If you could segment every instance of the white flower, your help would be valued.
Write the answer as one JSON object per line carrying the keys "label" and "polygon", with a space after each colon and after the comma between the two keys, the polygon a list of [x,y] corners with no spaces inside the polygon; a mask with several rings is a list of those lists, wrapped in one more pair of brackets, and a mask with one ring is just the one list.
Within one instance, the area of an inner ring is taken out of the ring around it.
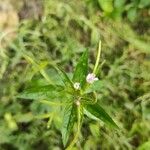
{"label": "white flower", "polygon": [[78,82],[74,83],[74,88],[78,90],[79,88],[80,90],[80,84],[81,83]]}
{"label": "white flower", "polygon": [[89,73],[86,78],[86,81],[91,84],[95,81],[99,80],[97,79],[99,78],[95,77],[95,74],[91,73]]}
{"label": "white flower", "polygon": [[80,101],[78,100],[75,102],[77,106],[80,106]]}

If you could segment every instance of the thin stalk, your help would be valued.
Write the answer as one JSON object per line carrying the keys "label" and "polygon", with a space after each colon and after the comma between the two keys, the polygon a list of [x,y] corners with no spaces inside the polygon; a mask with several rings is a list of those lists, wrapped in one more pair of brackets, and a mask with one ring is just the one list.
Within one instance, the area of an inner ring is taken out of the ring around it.
{"label": "thin stalk", "polygon": [[81,121],[80,123],[81,119],[80,110],[81,107],[79,106],[81,105],[77,106],[77,131],[74,138],[70,144],[66,149],[67,150],[72,150],[73,147],[77,141],[78,137],[79,137],[80,131]]}
{"label": "thin stalk", "polygon": [[97,103],[97,96],[96,92],[93,92],[95,96],[95,98],[93,102],[93,104]]}
{"label": "thin stalk", "polygon": [[48,122],[47,123],[47,128],[49,129],[51,126],[52,121],[54,117],[54,114],[52,114],[49,118]]}
{"label": "thin stalk", "polygon": [[99,41],[99,46],[97,55],[96,62],[94,68],[93,73],[96,74],[99,63],[100,59],[101,51],[101,41]]}

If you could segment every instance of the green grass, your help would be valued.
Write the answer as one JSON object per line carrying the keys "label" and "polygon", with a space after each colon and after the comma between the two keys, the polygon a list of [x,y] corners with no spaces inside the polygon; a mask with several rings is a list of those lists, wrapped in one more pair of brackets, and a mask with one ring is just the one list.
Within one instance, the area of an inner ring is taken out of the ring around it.
{"label": "green grass", "polygon": [[[0,150],[35,150],[59,150],[63,149],[60,130],[61,121],[59,114],[54,114],[54,118],[49,129],[47,126],[48,117],[41,115],[46,112],[52,113],[52,109],[50,106],[34,101],[23,99],[18,99],[16,96],[26,88],[31,87],[31,81],[34,86],[56,82],[59,83],[60,81],[55,71],[51,68],[51,64],[56,64],[62,68],[70,75],[77,63],[82,52],[88,47],[89,53],[90,58],[89,65],[89,72],[93,69],[96,57],[99,39],[102,41],[101,63],[103,63],[99,72],[98,76],[102,82],[98,87],[98,102],[114,119],[121,129],[119,131],[115,131],[107,127],[101,122],[92,121],[86,117],[75,149],[94,150],[102,149],[107,150],[111,149],[132,150],[136,149],[143,150],[149,150],[150,140],[150,95],[149,91],[150,87],[150,35],[150,31],[148,27],[150,23],[150,19],[147,15],[148,7],[138,10],[138,16],[134,22],[130,22],[125,15],[121,19],[121,21],[116,21],[107,16],[103,15],[103,12],[99,6],[83,0],[78,2],[74,1],[43,1],[43,11],[41,19],[32,19],[20,20],[20,24],[16,30],[16,38],[11,42],[8,41],[10,33],[3,37],[3,33],[0,33],[1,42],[7,46],[0,47]],[[145,12],[145,18],[143,15]],[[36,119],[34,116],[38,116]]]}

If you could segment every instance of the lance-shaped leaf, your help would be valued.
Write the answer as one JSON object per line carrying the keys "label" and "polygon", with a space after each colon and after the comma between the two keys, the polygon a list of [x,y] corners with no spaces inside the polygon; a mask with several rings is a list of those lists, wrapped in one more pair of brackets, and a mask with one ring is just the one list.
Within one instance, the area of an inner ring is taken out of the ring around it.
{"label": "lance-shaped leaf", "polygon": [[81,100],[81,102],[83,102],[85,104],[92,104],[97,102],[97,94],[96,96],[95,92],[92,92],[84,95],[82,95]]}
{"label": "lance-shaped leaf", "polygon": [[55,68],[58,72],[60,76],[60,77],[65,85],[66,87],[70,87],[73,88],[73,84],[68,76],[65,71],[64,71],[59,67],[55,67]]}
{"label": "lance-shaped leaf", "polygon": [[65,110],[64,111],[63,121],[61,133],[62,133],[62,138],[64,146],[66,146],[67,143],[70,135],[72,131],[75,121],[76,121],[77,111],[76,106],[75,108],[74,104],[66,106]]}
{"label": "lance-shaped leaf", "polygon": [[58,92],[62,91],[64,88],[62,86],[58,85],[57,86],[55,85],[46,85],[42,86],[37,86],[26,90],[17,96],[18,98],[31,99],[43,99],[55,97],[54,98],[57,96]]}
{"label": "lance-shaped leaf", "polygon": [[93,117],[91,118],[96,117],[98,119],[102,120],[103,122],[113,127],[118,128],[118,127],[111,117],[107,114],[103,108],[97,103],[92,105],[87,105],[86,108],[85,108],[88,113],[86,113],[86,114],[90,113]]}
{"label": "lance-shaped leaf", "polygon": [[96,81],[88,86],[87,87],[84,92],[84,94],[94,92],[94,91],[97,92],[102,92],[105,88],[106,90],[106,82],[103,80],[100,80]]}
{"label": "lance-shaped leaf", "polygon": [[87,74],[88,72],[88,50],[86,50],[82,55],[76,67],[73,77],[73,81],[75,82],[79,82],[81,85],[81,87],[83,87],[85,83]]}

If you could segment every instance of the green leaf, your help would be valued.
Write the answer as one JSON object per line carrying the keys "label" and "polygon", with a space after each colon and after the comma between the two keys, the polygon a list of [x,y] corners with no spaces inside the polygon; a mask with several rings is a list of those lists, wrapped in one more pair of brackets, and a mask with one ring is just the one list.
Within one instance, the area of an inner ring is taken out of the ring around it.
{"label": "green leaf", "polygon": [[82,55],[76,67],[73,77],[73,81],[75,82],[79,82],[81,85],[81,87],[83,87],[85,83],[87,74],[88,72],[88,50],[86,50]]}
{"label": "green leaf", "polygon": [[94,120],[98,121],[99,119],[93,115],[88,111],[84,108],[84,114],[90,118]]}
{"label": "green leaf", "polygon": [[125,4],[126,0],[115,0],[114,3],[115,8],[122,8]]}
{"label": "green leaf", "polygon": [[26,123],[30,122],[34,119],[34,115],[32,113],[20,114],[22,113],[17,113],[17,115],[15,115],[15,119],[17,123],[18,122],[22,123],[22,122]]}
{"label": "green leaf", "polygon": [[64,146],[66,146],[67,143],[70,135],[72,131],[74,124],[76,120],[77,112],[77,110],[74,104],[73,104],[66,106],[66,107],[64,111],[63,121],[61,133],[62,133],[62,138]]}
{"label": "green leaf", "polygon": [[137,8],[133,7],[129,9],[127,13],[127,15],[128,19],[132,22],[136,19],[137,15]]}
{"label": "green leaf", "polygon": [[114,121],[112,119],[105,111],[98,103],[91,105],[87,105],[86,107],[86,111],[87,111],[93,116],[101,120],[105,123],[113,127],[118,128],[118,127]]}
{"label": "green leaf", "polygon": [[55,98],[57,93],[63,90],[64,88],[62,86],[58,85],[57,86],[53,85],[47,85],[43,86],[39,86],[28,89],[23,92],[17,96],[18,98],[31,99],[41,99],[50,98],[54,97]]}
{"label": "green leaf", "polygon": [[70,87],[73,88],[73,84],[68,76],[65,72],[66,71],[64,71],[59,67],[57,67],[57,70],[62,80],[66,87]]}
{"label": "green leaf", "polygon": [[59,73],[58,72],[55,68],[48,68],[47,71],[47,73],[50,78],[53,82],[54,83],[58,85],[64,85],[64,84],[61,78]]}
{"label": "green leaf", "polygon": [[148,0],[140,0],[139,7],[139,8],[143,8],[149,6],[150,6],[150,1]]}
{"label": "green leaf", "polygon": [[113,0],[98,0],[99,4],[104,12],[109,13],[111,13],[113,10]]}
{"label": "green leaf", "polygon": [[96,92],[90,92],[92,93],[87,93],[83,95],[82,94],[81,101],[82,103],[87,104],[92,104],[97,102],[97,97],[95,93]]}
{"label": "green leaf", "polygon": [[138,147],[138,150],[150,150],[150,140],[144,143]]}
{"label": "green leaf", "polygon": [[105,87],[106,83],[104,80],[97,80],[99,81],[95,81],[92,85],[91,83],[86,89],[84,93],[85,94],[86,93],[90,93],[96,91],[97,92],[101,92],[106,86]]}
{"label": "green leaf", "polygon": [[112,13],[111,14],[112,18],[119,21],[120,20],[121,20],[123,13],[125,9],[125,4],[126,0],[115,0],[114,3],[114,9]]}

